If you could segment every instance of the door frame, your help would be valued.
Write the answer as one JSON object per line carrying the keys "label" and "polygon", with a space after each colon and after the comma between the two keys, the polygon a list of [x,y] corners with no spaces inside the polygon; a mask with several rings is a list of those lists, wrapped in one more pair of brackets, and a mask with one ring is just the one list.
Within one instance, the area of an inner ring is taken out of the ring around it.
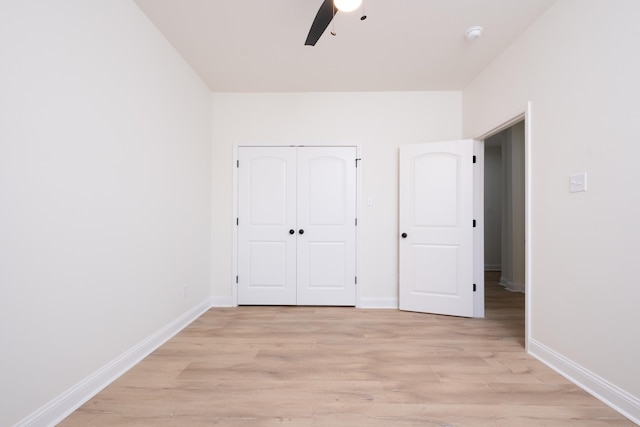
{"label": "door frame", "polygon": [[484,249],[484,141],[473,138],[473,152],[476,159],[476,163],[473,169],[473,216],[476,221],[476,226],[473,231],[473,278],[476,289],[473,296],[473,318],[485,318],[485,310]]}
{"label": "door frame", "polygon": [[[230,283],[232,291],[231,300],[229,306],[234,307],[238,307],[238,290],[237,286],[238,268],[238,232],[236,219],[238,218],[238,199],[239,181],[237,165],[239,161],[239,147],[263,147],[261,148],[273,147],[352,147],[356,149],[356,158],[358,162],[356,170],[356,218],[360,219],[361,205],[361,172],[360,161],[362,157],[360,144],[349,143],[323,144],[277,144],[266,142],[235,142],[233,148],[233,166],[234,171],[232,175],[233,193],[232,217],[230,222],[233,226],[232,239],[232,265]],[[355,270],[357,278],[359,276],[360,266],[360,234],[356,226],[356,240],[355,238],[356,262]],[[358,282],[355,289],[356,295],[355,308],[360,307],[360,291],[361,284]]]}
{"label": "door frame", "polygon": [[[524,146],[525,168],[525,274],[525,351],[529,351],[531,336],[532,300],[532,293],[534,289],[532,274],[533,256],[533,238],[532,231],[533,224],[531,211],[533,206],[532,183],[532,177],[533,165],[532,156],[533,140],[532,103],[530,100],[523,108],[506,117],[495,125],[473,138],[481,143],[481,152],[484,153],[484,140],[524,120],[525,136]],[[473,317],[484,317],[484,288],[481,296],[479,292],[476,293],[475,308],[482,307],[482,316]],[[484,235],[481,240],[476,242],[476,254],[482,253],[481,259],[484,259]],[[481,182],[484,182],[484,159],[482,156],[482,171]],[[478,266],[476,263],[476,271],[481,271],[484,275],[484,265],[480,266],[481,270],[477,270]]]}

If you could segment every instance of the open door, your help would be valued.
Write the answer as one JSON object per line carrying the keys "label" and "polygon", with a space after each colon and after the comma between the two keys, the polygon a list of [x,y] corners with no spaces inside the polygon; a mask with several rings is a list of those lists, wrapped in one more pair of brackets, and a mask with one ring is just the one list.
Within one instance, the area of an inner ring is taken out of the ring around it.
{"label": "open door", "polygon": [[458,141],[429,143],[404,146],[400,147],[400,201],[399,224],[400,228],[399,261],[399,308],[403,310],[469,317],[473,317],[474,303],[474,284],[473,195],[474,140]]}

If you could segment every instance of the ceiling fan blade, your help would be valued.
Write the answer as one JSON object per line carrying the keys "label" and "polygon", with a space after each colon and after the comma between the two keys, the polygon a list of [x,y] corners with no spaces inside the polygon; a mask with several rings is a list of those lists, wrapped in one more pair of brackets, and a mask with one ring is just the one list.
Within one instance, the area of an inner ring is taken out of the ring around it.
{"label": "ceiling fan blade", "polygon": [[333,5],[333,0],[324,0],[320,7],[316,16],[311,26],[309,33],[305,42],[305,45],[315,46],[315,45],[332,20],[336,12],[336,10]]}

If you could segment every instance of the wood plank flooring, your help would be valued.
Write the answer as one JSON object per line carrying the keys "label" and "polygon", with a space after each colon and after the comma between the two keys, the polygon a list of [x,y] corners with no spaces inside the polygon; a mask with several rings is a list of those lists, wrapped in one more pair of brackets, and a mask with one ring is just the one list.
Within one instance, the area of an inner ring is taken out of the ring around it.
{"label": "wood plank flooring", "polygon": [[303,427],[378,426],[633,426],[631,422],[528,355],[524,351],[524,295],[506,291],[498,285],[496,274],[488,274],[486,289],[487,318],[469,319],[386,310],[322,307],[249,307],[212,309],[64,420],[60,426],[299,426]]}

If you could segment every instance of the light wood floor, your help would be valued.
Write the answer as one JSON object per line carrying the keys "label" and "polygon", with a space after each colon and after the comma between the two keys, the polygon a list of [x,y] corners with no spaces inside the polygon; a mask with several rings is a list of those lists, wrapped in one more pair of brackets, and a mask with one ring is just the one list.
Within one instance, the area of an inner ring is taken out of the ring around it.
{"label": "light wood floor", "polygon": [[495,275],[489,275],[486,288],[487,319],[468,319],[386,310],[320,307],[249,307],[212,309],[67,418],[62,426],[360,426],[630,426],[635,425],[566,380],[524,352],[524,296],[503,290],[497,283]]}

